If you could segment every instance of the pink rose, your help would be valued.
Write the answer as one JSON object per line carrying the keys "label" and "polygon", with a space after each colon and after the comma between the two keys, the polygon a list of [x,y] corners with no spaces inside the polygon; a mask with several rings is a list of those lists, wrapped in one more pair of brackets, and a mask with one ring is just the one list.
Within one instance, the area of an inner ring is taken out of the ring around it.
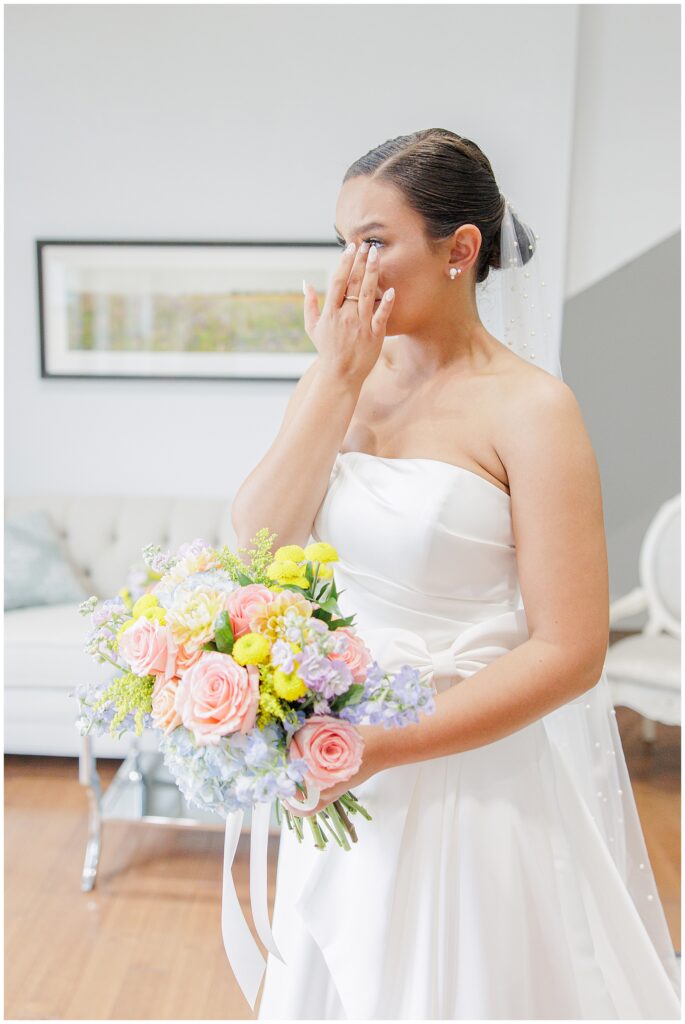
{"label": "pink rose", "polygon": [[196,663],[204,652],[201,647],[195,650],[188,650],[185,645],[181,644],[177,648],[175,658],[175,674],[180,676],[189,668]]}
{"label": "pink rose", "polygon": [[189,650],[184,644],[179,644],[173,634],[172,630],[168,629],[168,654],[166,670],[164,674],[166,681],[175,676],[180,677],[189,667],[197,662],[203,652],[203,648],[199,647],[193,650]]}
{"label": "pink rose", "polygon": [[246,585],[230,593],[227,598],[226,605],[235,639],[251,631],[250,621],[256,614],[261,613],[264,605],[272,602],[277,594],[264,585],[256,583]]}
{"label": "pink rose", "polygon": [[205,651],[194,665],[188,668],[182,676],[176,692],[175,706],[185,727],[193,732],[198,745],[219,744],[221,737],[238,731],[247,732],[254,726],[259,700],[259,672],[255,665],[241,666],[230,655],[215,651]]}
{"label": "pink rose", "polygon": [[355,682],[362,682],[366,679],[367,671],[373,660],[371,653],[362,640],[350,627],[341,627],[334,632],[344,634],[348,639],[347,649],[335,655],[335,658],[344,661],[351,671]]}
{"label": "pink rose", "polygon": [[174,677],[166,682],[162,676],[158,676],[153,688],[152,701],[152,718],[154,727],[164,730],[166,735],[183,723],[175,707],[175,697],[180,679]]}
{"label": "pink rose", "polygon": [[313,715],[293,734],[289,748],[292,757],[304,759],[308,766],[306,781],[315,783],[321,790],[351,778],[361,767],[364,741],[353,724],[327,715]]}
{"label": "pink rose", "polygon": [[141,615],[121,636],[119,640],[118,653],[122,655],[134,673],[141,676],[160,673],[165,674],[169,667],[169,675],[173,675],[173,643],[170,645],[168,627]]}

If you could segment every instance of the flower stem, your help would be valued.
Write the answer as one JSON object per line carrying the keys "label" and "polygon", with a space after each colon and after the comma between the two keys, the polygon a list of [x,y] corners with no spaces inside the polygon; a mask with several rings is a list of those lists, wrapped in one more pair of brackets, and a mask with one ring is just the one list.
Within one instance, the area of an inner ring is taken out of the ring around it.
{"label": "flower stem", "polygon": [[121,665],[114,661],[107,655],[98,647],[97,653],[108,661],[116,668],[120,670],[123,669]]}
{"label": "flower stem", "polygon": [[338,834],[330,823],[329,816],[325,808],[323,811],[319,812],[322,822],[326,827],[340,847],[344,846]]}
{"label": "flower stem", "polygon": [[315,815],[307,817],[307,819],[314,837],[317,848],[321,849],[325,849],[326,843],[327,841],[322,832]]}
{"label": "flower stem", "polygon": [[340,797],[340,799],[350,812],[355,813],[361,813],[366,820],[372,820],[372,817],[369,813],[350,790]]}
{"label": "flower stem", "polygon": [[327,810],[329,813],[332,823],[339,835],[344,848],[349,851],[351,848],[347,840],[345,828],[344,824],[335,806],[335,802],[334,802],[327,805]]}
{"label": "flower stem", "polygon": [[357,842],[358,840],[357,834],[353,825],[345,811],[344,807],[341,801],[338,799],[333,802],[336,809],[346,828],[349,835],[353,842]]}
{"label": "flower stem", "polygon": [[302,818],[295,814],[293,816],[293,821],[298,840],[301,841],[303,840],[303,829]]}

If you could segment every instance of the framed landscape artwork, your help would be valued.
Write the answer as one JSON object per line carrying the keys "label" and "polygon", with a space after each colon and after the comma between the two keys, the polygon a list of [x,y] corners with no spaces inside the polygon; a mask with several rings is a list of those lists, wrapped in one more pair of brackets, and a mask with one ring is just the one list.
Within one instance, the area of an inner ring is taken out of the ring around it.
{"label": "framed landscape artwork", "polygon": [[307,279],[323,299],[340,250],[335,244],[313,242],[99,241],[36,240],[42,377],[190,379],[299,379],[315,359],[317,351],[304,330],[302,280]]}

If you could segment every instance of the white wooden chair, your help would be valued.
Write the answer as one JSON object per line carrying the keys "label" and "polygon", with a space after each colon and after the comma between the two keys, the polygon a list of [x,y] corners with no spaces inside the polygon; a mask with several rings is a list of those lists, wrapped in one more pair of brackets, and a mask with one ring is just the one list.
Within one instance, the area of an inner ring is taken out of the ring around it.
{"label": "white wooden chair", "polygon": [[643,716],[642,733],[644,741],[653,742],[656,736],[656,722],[672,725],[681,725],[681,542],[680,538],[681,498],[680,493],[661,505],[644,535],[639,557],[639,571],[640,585],[610,604],[610,624],[613,628],[620,620],[646,610],[649,618],[640,633],[620,639],[608,648],[605,666],[614,705],[631,707]]}

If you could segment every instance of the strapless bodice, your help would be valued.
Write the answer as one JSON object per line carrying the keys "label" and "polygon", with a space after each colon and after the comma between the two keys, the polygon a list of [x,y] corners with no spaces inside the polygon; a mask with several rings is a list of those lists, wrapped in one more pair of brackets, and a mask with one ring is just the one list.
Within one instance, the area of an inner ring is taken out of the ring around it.
{"label": "strapless bodice", "polygon": [[313,523],[312,539],[333,544],[340,557],[334,568],[342,614],[355,614],[355,628],[372,642],[380,660],[389,629],[411,631],[410,646],[418,638],[432,652],[440,652],[471,627],[467,638],[473,647],[479,636],[498,636],[506,626],[507,637],[497,648],[510,648],[528,637],[520,596],[509,494],[478,474],[461,466],[426,458],[386,458],[354,451],[337,454],[327,490]]}

